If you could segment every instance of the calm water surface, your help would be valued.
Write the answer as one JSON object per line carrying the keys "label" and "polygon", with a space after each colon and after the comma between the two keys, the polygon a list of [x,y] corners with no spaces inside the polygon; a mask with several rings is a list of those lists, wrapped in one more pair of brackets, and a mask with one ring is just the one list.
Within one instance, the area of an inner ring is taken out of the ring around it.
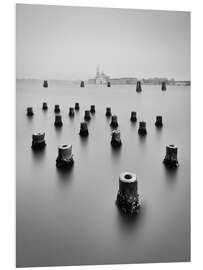
{"label": "calm water surface", "polygon": [[[167,92],[162,92],[159,86],[143,86],[143,93],[136,93],[135,86],[113,86],[109,88],[98,86],[88,86],[84,88],[69,85],[63,82],[49,82],[49,88],[42,88],[42,81],[17,81],[17,94],[16,117],[17,121],[16,142],[17,147],[16,222],[16,256],[17,266],[44,266],[96,264],[186,261],[190,260],[190,87],[168,87]],[[129,171],[137,174],[138,180],[138,189],[141,201],[141,213],[135,218],[127,218],[119,213],[115,204],[116,195],[118,190],[118,180],[119,174],[124,171]],[[74,167],[69,172],[61,172],[56,169],[55,162],[58,153],[57,146],[64,143],[73,145]],[[123,144],[120,151],[113,151],[110,145],[111,133],[108,120],[105,116],[105,109],[110,106],[117,116]],[[177,171],[170,172],[161,164],[165,154],[165,146],[172,143],[178,145],[178,157],[180,166]],[[78,134],[80,123],[83,119],[85,109],[89,109],[91,104],[95,104],[96,112],[89,124],[89,137],[83,141]],[[31,139],[33,132],[45,132],[47,145],[44,151],[36,153],[31,150]],[[138,121],[146,120],[148,134],[144,140],[137,135],[138,123],[132,124],[129,120],[132,109],[137,111]],[[54,104],[60,104],[64,126],[59,130],[54,128]],[[74,106],[75,102],[79,102],[81,109],[71,120],[68,115],[69,107]],[[159,114],[163,115],[164,128],[158,131],[154,124],[155,118]],[[26,110],[27,106],[32,106],[35,114],[31,119],[26,117]],[[44,101],[48,103],[48,111],[44,112],[41,108]]]}

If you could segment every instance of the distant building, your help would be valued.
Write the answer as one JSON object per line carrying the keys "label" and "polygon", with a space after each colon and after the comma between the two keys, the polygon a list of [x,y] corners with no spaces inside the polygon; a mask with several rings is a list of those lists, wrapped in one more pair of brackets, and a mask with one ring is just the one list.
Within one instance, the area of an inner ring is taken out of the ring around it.
{"label": "distant building", "polygon": [[106,75],[102,70],[100,73],[99,67],[99,65],[97,68],[96,75],[94,79],[89,79],[88,82],[90,84],[97,84],[102,85],[100,84],[104,85],[102,84],[107,84],[108,80],[109,82],[110,77]]}
{"label": "distant building", "polygon": [[97,68],[96,76],[95,78],[96,84],[107,84],[107,81],[108,83],[110,77],[103,73],[103,72],[102,70],[100,74],[99,65]]}

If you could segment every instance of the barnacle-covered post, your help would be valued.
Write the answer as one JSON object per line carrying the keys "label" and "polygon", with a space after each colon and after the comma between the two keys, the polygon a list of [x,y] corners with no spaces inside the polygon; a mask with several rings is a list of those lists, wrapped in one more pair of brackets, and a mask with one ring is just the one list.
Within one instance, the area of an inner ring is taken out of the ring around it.
{"label": "barnacle-covered post", "polygon": [[141,135],[146,135],[147,133],[146,126],[146,122],[142,121],[138,123],[140,124],[139,125],[138,134]]}
{"label": "barnacle-covered post", "polygon": [[84,120],[89,121],[91,119],[90,112],[89,110],[85,110]]}
{"label": "barnacle-covered post", "polygon": [[111,109],[112,108],[108,107],[106,109],[106,116],[109,117],[111,116]]}
{"label": "barnacle-covered post", "polygon": [[160,116],[156,116],[156,120],[155,125],[158,127],[162,127],[163,126],[162,117],[163,116],[158,115]]}
{"label": "barnacle-covered post", "polygon": [[36,150],[41,149],[42,149],[46,146],[45,137],[45,133],[34,133],[32,136],[32,147],[31,145],[32,149]]}
{"label": "barnacle-covered post", "polygon": [[57,103],[57,105],[55,105],[54,111],[55,113],[59,113],[60,111],[60,107]]}
{"label": "barnacle-covered post", "polygon": [[44,80],[43,85],[43,87],[47,88],[48,86],[48,81],[46,80]]}
{"label": "barnacle-covered post", "polygon": [[87,124],[86,122],[82,122],[80,125],[80,130],[79,135],[82,137],[87,137],[89,134]]}
{"label": "barnacle-covered post", "polygon": [[31,107],[27,107],[27,116],[33,116],[34,115],[33,110],[33,108]]}
{"label": "barnacle-covered post", "polygon": [[137,92],[141,92],[142,91],[141,82],[139,81],[137,81],[136,90]]}
{"label": "barnacle-covered post", "polygon": [[137,177],[135,174],[127,172],[123,172],[125,173],[121,173],[119,177],[119,189],[117,195],[116,203],[120,210],[125,213],[130,215],[138,213],[139,207],[140,209],[138,190],[138,186]]}
{"label": "barnacle-covered post", "polygon": [[110,126],[113,128],[117,128],[118,126],[117,116],[115,115],[114,114],[111,118],[111,121]]}
{"label": "barnacle-covered post", "polygon": [[84,81],[81,81],[80,86],[80,87],[84,87],[85,86]]}
{"label": "barnacle-covered post", "polygon": [[177,146],[176,146],[172,144],[166,146],[166,153],[165,157],[163,161],[166,166],[170,168],[175,168],[179,166],[179,165],[177,157],[178,150]]}
{"label": "barnacle-covered post", "polygon": [[62,168],[67,168],[72,166],[74,162],[73,158],[72,149],[72,145],[62,145],[58,147],[58,156],[56,160],[56,166],[59,168],[64,167]]}
{"label": "barnacle-covered post", "polygon": [[54,125],[57,127],[61,127],[63,124],[62,120],[62,116],[60,115],[55,115],[55,120]]}
{"label": "barnacle-covered post", "polygon": [[69,116],[72,117],[75,115],[74,109],[75,108],[71,107],[69,109]]}
{"label": "barnacle-covered post", "polygon": [[43,102],[42,108],[43,110],[47,110],[48,108],[47,103],[45,102]]}
{"label": "barnacle-covered post", "polygon": [[95,105],[91,105],[90,110],[90,112],[94,114],[95,112]]}
{"label": "barnacle-covered post", "polygon": [[79,102],[75,103],[75,109],[76,111],[80,109],[79,103],[77,103]]}
{"label": "barnacle-covered post", "polygon": [[136,122],[137,120],[137,115],[135,111],[132,111],[131,114],[131,118],[129,119],[133,122]]}
{"label": "barnacle-covered post", "polygon": [[111,145],[114,147],[120,147],[122,144],[120,131],[118,130],[113,130],[111,136],[112,134],[111,141]]}
{"label": "barnacle-covered post", "polygon": [[166,81],[162,82],[161,90],[164,91],[166,91],[166,82],[164,82]]}

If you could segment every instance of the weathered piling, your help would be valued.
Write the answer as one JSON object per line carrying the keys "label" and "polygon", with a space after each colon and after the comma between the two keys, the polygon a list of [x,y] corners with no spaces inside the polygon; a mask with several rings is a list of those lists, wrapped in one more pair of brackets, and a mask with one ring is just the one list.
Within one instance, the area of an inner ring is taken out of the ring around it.
{"label": "weathered piling", "polygon": [[107,87],[111,87],[111,83],[109,82],[107,82]]}
{"label": "weathered piling", "polygon": [[55,120],[54,125],[57,127],[61,127],[63,124],[62,120],[62,116],[60,115],[55,115]]}
{"label": "weathered piling", "polygon": [[31,107],[27,107],[27,116],[33,116],[34,115],[33,110],[33,108]]}
{"label": "weathered piling", "polygon": [[69,116],[72,117],[75,115],[74,109],[75,108],[71,107],[69,109]]}
{"label": "weathered piling", "polygon": [[112,115],[111,120],[110,126],[113,128],[117,128],[118,126],[117,116],[116,115]]}
{"label": "weathered piling", "polygon": [[95,105],[91,105],[90,110],[91,113],[95,113]]}
{"label": "weathered piling", "polygon": [[66,167],[67,168],[72,166],[74,162],[73,158],[72,149],[72,145],[62,145],[58,147],[58,156],[56,160],[56,166],[59,168],[64,167],[64,168]]}
{"label": "weathered piling", "polygon": [[43,102],[42,108],[43,110],[47,110],[48,108],[47,103],[45,102]]}
{"label": "weathered piling", "polygon": [[56,105],[55,106],[54,112],[56,113],[59,113],[60,111],[60,107],[58,104]]}
{"label": "weathered piling", "polygon": [[136,122],[137,120],[137,114],[134,110],[133,112],[132,110],[130,119],[132,122]]}
{"label": "weathered piling", "polygon": [[75,109],[76,111],[80,109],[79,103],[77,103],[79,102],[75,103]]}
{"label": "weathered piling", "polygon": [[89,110],[85,110],[84,120],[89,121],[91,119],[90,112]]}
{"label": "weathered piling", "polygon": [[122,144],[120,131],[118,130],[113,130],[111,135],[112,135],[111,140],[111,144],[113,147],[117,147],[116,148],[121,146]]}
{"label": "weathered piling", "polygon": [[111,114],[111,109],[112,108],[108,107],[106,109],[106,116],[109,117],[113,114]]}
{"label": "weathered piling", "polygon": [[140,207],[139,201],[138,186],[137,178],[135,174],[127,172],[123,173],[121,173],[119,177],[119,189],[117,195],[116,203],[119,209],[123,212],[130,215],[138,213],[138,211]]}
{"label": "weathered piling", "polygon": [[136,91],[139,92],[143,91],[142,90],[141,83],[140,81],[137,81],[136,87]]}
{"label": "weathered piling", "polygon": [[166,82],[162,82],[161,90],[164,91],[166,91]]}
{"label": "weathered piling", "polygon": [[84,81],[81,81],[80,86],[80,87],[84,87],[85,86]]}
{"label": "weathered piling", "polygon": [[170,168],[175,168],[179,166],[178,160],[177,157],[178,150],[177,146],[170,144],[172,145],[167,145],[166,148],[166,153],[165,157],[163,161],[166,166]]}
{"label": "weathered piling", "polygon": [[45,137],[45,133],[34,133],[32,136],[32,145],[31,147],[35,150],[42,149],[46,146]]}
{"label": "weathered piling", "polygon": [[160,116],[156,116],[156,120],[155,125],[158,127],[162,127],[163,126],[162,117],[163,116],[158,115]]}
{"label": "weathered piling", "polygon": [[147,133],[146,126],[146,122],[142,121],[138,123],[140,124],[139,125],[138,134],[141,135],[146,135]]}
{"label": "weathered piling", "polygon": [[46,80],[44,80],[43,85],[43,87],[47,88],[48,86],[48,81]]}
{"label": "weathered piling", "polygon": [[79,135],[82,137],[87,137],[89,135],[88,126],[87,128],[87,123],[86,122],[82,122],[80,125],[80,130]]}

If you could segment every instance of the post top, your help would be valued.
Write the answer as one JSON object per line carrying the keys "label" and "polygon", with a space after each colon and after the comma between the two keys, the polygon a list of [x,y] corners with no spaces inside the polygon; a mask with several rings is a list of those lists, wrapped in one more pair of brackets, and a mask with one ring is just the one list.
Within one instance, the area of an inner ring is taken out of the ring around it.
{"label": "post top", "polygon": [[35,136],[40,136],[45,135],[45,132],[36,132],[32,135]]}
{"label": "post top", "polygon": [[169,148],[174,149],[178,148],[177,147],[177,146],[173,144],[170,144],[166,146]]}
{"label": "post top", "polygon": [[62,144],[64,145],[61,145],[57,148],[60,149],[64,149],[62,150],[67,149],[72,149],[72,145]]}
{"label": "post top", "polygon": [[136,174],[129,172],[124,172],[122,173],[121,173],[119,177],[119,181],[127,183],[132,183],[136,181],[137,181],[137,177]]}

